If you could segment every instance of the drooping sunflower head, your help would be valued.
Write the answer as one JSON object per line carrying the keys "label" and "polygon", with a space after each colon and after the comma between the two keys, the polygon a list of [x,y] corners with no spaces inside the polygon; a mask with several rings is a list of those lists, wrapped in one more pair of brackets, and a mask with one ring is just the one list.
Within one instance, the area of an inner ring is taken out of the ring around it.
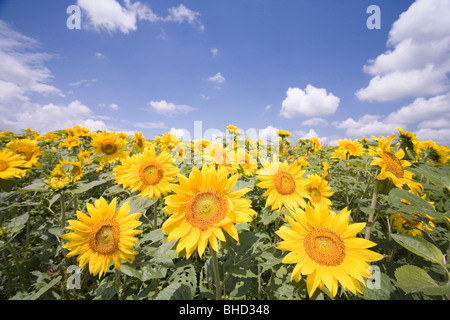
{"label": "drooping sunflower head", "polygon": [[69,175],[62,171],[60,166],[58,164],[51,173],[48,183],[51,188],[55,190],[59,190],[64,188],[69,185],[70,181],[70,179]]}
{"label": "drooping sunflower head", "polygon": [[144,152],[137,154],[125,159],[121,164],[114,169],[115,180],[117,184],[122,184],[124,188],[127,188],[134,192],[139,190],[141,196],[151,198],[156,197],[160,198],[170,192],[172,184],[176,181],[174,177],[178,174],[179,169],[174,165],[170,154],[164,151],[157,155],[154,146],[144,149]]}
{"label": "drooping sunflower head", "polygon": [[305,197],[307,199],[311,198],[305,188],[308,182],[302,175],[305,173],[301,166],[297,165],[297,161],[289,165],[287,161],[279,162],[275,159],[272,163],[263,163],[263,168],[257,171],[257,177],[259,181],[256,186],[268,190],[262,195],[267,197],[266,206],[271,206],[273,210],[281,210],[283,206],[291,209],[299,206],[304,208],[306,205]]}
{"label": "drooping sunflower head", "polygon": [[384,257],[380,254],[367,249],[377,245],[369,240],[355,237],[357,233],[365,227],[365,223],[357,223],[349,225],[350,212],[345,208],[338,215],[325,206],[317,206],[313,207],[308,204],[304,210],[297,208],[290,210],[291,216],[285,216],[290,226],[283,226],[276,232],[282,239],[277,248],[281,250],[289,251],[281,262],[295,265],[290,278],[298,282],[303,275],[307,276],[306,283],[309,296],[312,296],[318,287],[324,292],[326,286],[332,298],[336,295],[339,283],[343,288],[350,290],[353,294],[362,293],[361,283],[365,286],[364,277],[370,277],[368,261],[378,261]]}
{"label": "drooping sunflower head", "polygon": [[396,231],[403,234],[408,234],[421,237],[423,238],[425,233],[431,232],[434,225],[432,221],[429,217],[425,217],[420,213],[410,213],[410,216],[414,219],[411,219],[399,213],[393,213],[390,217],[393,221],[393,226]]}
{"label": "drooping sunflower head", "polygon": [[405,155],[404,149],[399,148],[395,153],[392,149],[391,143],[395,136],[394,134],[389,138],[381,138],[375,150],[377,157],[369,164],[379,166],[379,173],[377,176],[378,181],[388,179],[393,182],[396,187],[401,188],[406,184],[412,190],[417,190],[422,187],[411,179],[415,176],[411,172],[404,169],[412,164],[408,161],[402,159]]}
{"label": "drooping sunflower head", "polygon": [[127,153],[125,149],[126,147],[126,140],[121,138],[113,132],[102,132],[98,133],[93,133],[91,145],[95,148],[93,151],[94,154],[101,154],[103,161],[101,162],[111,163],[115,162],[126,157]]}
{"label": "drooping sunflower head", "polygon": [[70,241],[62,246],[65,249],[69,250],[67,257],[77,256],[77,260],[81,269],[89,263],[89,272],[95,276],[98,274],[99,278],[107,272],[111,261],[113,261],[115,268],[119,270],[122,261],[130,262],[134,260],[135,255],[139,252],[132,250],[138,239],[132,236],[140,234],[143,230],[135,230],[142,223],[138,220],[143,213],[136,213],[130,214],[130,209],[129,202],[124,203],[120,208],[116,209],[116,197],[108,204],[104,198],[100,198],[93,204],[86,204],[88,215],[80,211],[76,212],[77,220],[68,220],[69,225],[66,229],[75,231],[61,235],[61,238]]}
{"label": "drooping sunflower head", "polygon": [[399,136],[398,140],[400,141],[400,148],[414,152],[418,151],[418,145],[419,141],[416,136],[416,134],[410,132],[406,132],[400,128],[396,128],[399,132]]}
{"label": "drooping sunflower head", "polygon": [[22,178],[26,174],[26,170],[22,170],[25,166],[26,162],[24,158],[19,154],[14,154],[11,150],[7,149],[2,149],[0,152],[0,179],[8,180],[14,178]]}
{"label": "drooping sunflower head", "polygon": [[176,250],[180,254],[184,249],[187,259],[197,250],[201,257],[209,243],[214,251],[219,251],[218,240],[226,241],[223,230],[238,242],[239,236],[234,224],[249,222],[256,213],[251,207],[251,200],[241,197],[251,190],[248,188],[231,191],[238,179],[238,174],[229,177],[225,168],[217,168],[204,164],[200,170],[194,166],[188,177],[178,174],[179,184],[173,187],[174,193],[165,198],[166,207],[162,210],[171,216],[163,223],[162,229],[168,237],[168,241],[179,239]]}

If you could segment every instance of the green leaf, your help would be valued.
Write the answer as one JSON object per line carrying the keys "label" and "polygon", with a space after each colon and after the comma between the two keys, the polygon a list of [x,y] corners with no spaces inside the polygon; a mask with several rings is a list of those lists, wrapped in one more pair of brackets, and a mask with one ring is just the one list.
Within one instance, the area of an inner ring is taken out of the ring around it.
{"label": "green leaf", "polygon": [[[443,214],[436,211],[433,206],[424,199],[406,190],[395,188],[389,192],[388,201],[394,206],[401,212],[410,213],[419,213],[432,216],[431,217],[439,219],[442,218]],[[401,201],[404,200],[408,201],[411,204],[407,204]]]}
{"label": "green leaf", "polygon": [[450,172],[449,168],[445,167],[441,167],[437,168],[435,167],[431,167],[428,165],[417,165],[419,166],[407,168],[407,169],[417,175],[421,175],[428,179],[433,185],[440,187],[450,189]]}
{"label": "green leaf", "polygon": [[432,262],[437,263],[443,266],[443,255],[441,251],[435,246],[424,239],[419,237],[406,234],[391,234],[392,238],[399,244],[413,253]]}
{"label": "green leaf", "polygon": [[16,191],[20,192],[41,192],[48,191],[48,189],[44,181],[42,180],[35,180],[33,183],[25,187],[21,188]]}
{"label": "green leaf", "polygon": [[9,233],[13,234],[19,232],[25,225],[29,218],[29,214],[27,213],[25,213],[21,215],[12,219],[5,224],[4,229]]}
{"label": "green leaf", "polygon": [[155,300],[192,300],[191,290],[190,290],[189,286],[183,283],[172,283],[162,290],[155,298]]}
{"label": "green leaf", "polygon": [[396,269],[395,274],[398,284],[401,289],[407,293],[416,292],[422,292],[428,295],[439,295],[450,294],[450,286],[440,286],[428,275],[426,271],[416,266],[410,265],[406,265]]}
{"label": "green leaf", "polygon": [[129,201],[130,207],[130,213],[136,213],[138,212],[145,213],[147,209],[151,207],[158,199],[156,197],[152,198],[144,197],[138,195],[134,195],[130,197],[123,201],[121,205],[126,202]]}
{"label": "green leaf", "polygon": [[59,283],[62,278],[62,276],[58,276],[58,277],[54,279],[39,290],[35,293],[31,295],[24,298],[24,300],[35,300],[37,299],[54,286]]}

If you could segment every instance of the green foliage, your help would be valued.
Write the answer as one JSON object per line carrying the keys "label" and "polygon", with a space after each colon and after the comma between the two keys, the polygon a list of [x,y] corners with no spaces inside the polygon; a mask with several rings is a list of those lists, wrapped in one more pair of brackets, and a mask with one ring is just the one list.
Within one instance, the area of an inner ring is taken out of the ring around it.
{"label": "green foliage", "polygon": [[[115,183],[113,169],[118,163],[99,168],[99,156],[92,156],[83,164],[84,176],[60,190],[53,190],[48,183],[51,172],[61,159],[76,160],[80,150],[91,150],[89,137],[80,138],[82,145],[72,150],[57,147],[65,135],[59,131],[60,139],[49,142],[40,141],[42,167],[28,171],[25,177],[8,180],[0,179],[0,299],[77,299],[108,300],[112,299],[155,300],[200,300],[217,298],[213,259],[208,249],[201,257],[195,252],[187,261],[183,252],[176,253],[176,241],[168,242],[161,228],[168,216],[163,210],[166,200],[143,198]],[[414,179],[424,187],[423,195],[416,195],[405,189],[396,188],[388,179],[380,182],[375,206],[372,202],[377,168],[370,165],[373,156],[366,155],[344,159],[331,157],[336,148],[324,148],[313,154],[307,140],[296,145],[287,147],[282,159],[291,162],[303,155],[309,163],[303,175],[322,174],[324,160],[330,165],[328,172],[332,194],[333,211],[338,212],[346,207],[352,211],[349,223],[366,222],[371,218],[370,229],[364,229],[359,236],[368,237],[378,245],[372,249],[386,257],[372,264],[377,267],[374,276],[362,285],[364,294],[355,295],[340,289],[334,299],[377,300],[400,299],[448,299],[450,295],[449,265],[446,260],[449,254],[450,206],[450,173],[448,165],[438,166],[428,162],[414,162],[409,170],[416,175]],[[257,177],[240,175],[233,190],[251,188],[245,197],[249,198],[256,213],[252,222],[238,225],[239,242],[225,233],[226,241],[219,244],[220,249],[217,255],[221,297],[225,299],[295,300],[308,298],[305,276],[298,283],[290,278],[295,265],[281,263],[286,253],[276,248],[281,240],[274,232],[287,223],[284,215],[289,215],[289,210],[273,211],[265,205],[264,190],[256,186],[258,182]],[[89,274],[88,265],[79,271],[76,257],[66,257],[68,251],[61,247],[66,242],[59,236],[67,231],[67,220],[76,219],[76,210],[86,212],[86,205],[103,196],[109,201],[116,197],[118,206],[128,201],[132,212],[142,212],[140,231],[135,249],[138,253],[133,262],[123,262],[119,271],[112,264],[105,276],[100,279]],[[393,225],[392,214],[399,214],[418,225],[422,223],[431,228],[421,236],[400,233]],[[188,175],[193,165],[189,163],[182,163],[178,165],[183,174]],[[332,299],[328,293],[318,291],[313,299]],[[129,138],[127,151],[134,152]],[[8,142],[3,138],[2,147]]]}

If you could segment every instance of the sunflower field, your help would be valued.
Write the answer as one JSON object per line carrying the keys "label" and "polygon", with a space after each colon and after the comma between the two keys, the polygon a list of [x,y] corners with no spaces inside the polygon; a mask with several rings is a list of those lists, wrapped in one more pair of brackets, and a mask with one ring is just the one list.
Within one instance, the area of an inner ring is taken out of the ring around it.
{"label": "sunflower field", "polygon": [[77,126],[43,134],[27,129],[20,134],[0,131],[0,300],[351,300],[448,300],[450,296],[450,266],[448,262],[450,226],[450,181],[449,148],[432,141],[419,141],[414,134],[400,129],[390,136],[338,140],[338,146],[323,146],[317,138],[293,141],[290,132],[281,130],[273,141],[253,140],[231,124],[226,135],[213,141],[205,140],[184,141],[167,132],[150,140],[138,132],[131,136],[121,132],[92,132],[86,128]]}

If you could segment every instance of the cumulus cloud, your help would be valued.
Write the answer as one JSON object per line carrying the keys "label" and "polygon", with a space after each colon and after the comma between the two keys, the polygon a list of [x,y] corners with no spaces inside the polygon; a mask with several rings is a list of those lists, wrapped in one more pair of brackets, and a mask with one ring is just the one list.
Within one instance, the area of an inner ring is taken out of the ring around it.
{"label": "cumulus cloud", "polygon": [[34,108],[23,111],[17,113],[14,120],[4,120],[4,124],[13,131],[19,131],[22,129],[29,127],[39,132],[45,132],[58,130],[76,125],[84,126],[94,131],[99,130],[106,130],[107,128],[106,124],[103,121],[92,119],[95,118],[90,108],[84,105],[80,101],[76,100],[66,106],[62,105],[49,104],[41,106],[37,104]]}
{"label": "cumulus cloud", "polygon": [[346,136],[354,138],[369,137],[373,135],[375,136],[384,135],[389,135],[396,131],[396,128],[400,126],[400,123],[388,123],[383,120],[383,116],[367,114],[357,120],[352,119],[354,118],[349,118],[343,121],[339,122],[334,122],[333,125],[337,128],[346,130]]}
{"label": "cumulus cloud", "polygon": [[417,0],[398,19],[392,26],[387,44],[389,50],[370,61],[364,67],[364,71],[373,76],[368,86],[357,91],[356,95],[360,100],[377,101],[385,101],[408,97],[414,97],[435,95],[443,93],[450,88],[447,75],[450,70],[450,53],[449,49],[450,43],[450,0],[437,0],[433,1],[423,0]]}
{"label": "cumulus cloud", "polygon": [[130,0],[124,0],[122,4],[115,0],[98,0],[94,1],[88,0],[78,0],[78,4],[86,14],[88,19],[87,26],[98,31],[114,32],[118,31],[127,35],[131,31],[136,31],[138,20],[148,21],[153,23],[160,22],[168,22],[187,23],[195,27],[200,31],[204,31],[205,27],[199,20],[200,13],[191,10],[182,4],[176,7],[172,7],[168,9],[168,15],[165,17],[157,15],[145,4],[139,1],[133,2]]}
{"label": "cumulus cloud", "polygon": [[286,97],[282,104],[280,115],[286,118],[293,118],[300,115],[311,116],[317,116],[331,114],[335,113],[339,105],[340,99],[331,93],[327,93],[327,90],[323,88],[317,88],[309,84],[308,84],[304,90],[297,88],[289,88],[286,93]]}
{"label": "cumulus cloud", "polygon": [[316,126],[320,125],[324,126],[328,124],[328,123],[325,119],[316,117],[313,117],[313,118],[306,120],[301,123],[304,126]]}
{"label": "cumulus cloud", "polygon": [[195,110],[197,109],[187,105],[179,105],[172,103],[170,103],[164,100],[159,100],[161,101],[152,101],[147,104],[151,107],[151,110],[159,114],[161,114],[169,116],[173,116],[182,114],[186,114]]}
{"label": "cumulus cloud", "polygon": [[219,72],[213,76],[209,77],[208,80],[215,83],[220,84],[224,83],[227,80],[222,76],[221,72]]}

